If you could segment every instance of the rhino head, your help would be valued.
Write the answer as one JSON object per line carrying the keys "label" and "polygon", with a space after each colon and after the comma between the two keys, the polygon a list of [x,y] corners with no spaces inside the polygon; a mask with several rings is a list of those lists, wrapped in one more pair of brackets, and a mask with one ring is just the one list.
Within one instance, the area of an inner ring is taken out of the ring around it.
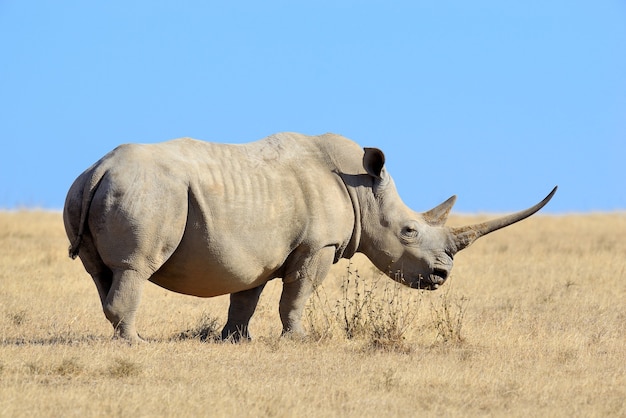
{"label": "rhino head", "polygon": [[371,190],[366,194],[361,193],[359,200],[361,208],[361,238],[358,251],[364,253],[376,267],[393,279],[412,288],[434,290],[444,283],[449,276],[453,265],[453,259],[456,253],[467,247],[480,237],[529,217],[547,204],[558,188],[556,187],[538,204],[530,208],[501,218],[478,224],[460,227],[446,227],[445,223],[452,207],[457,199],[455,195],[436,207],[424,213],[415,212],[404,204],[398,194],[393,180],[384,167],[385,159],[384,154],[377,148],[365,148],[363,165],[370,178]]}

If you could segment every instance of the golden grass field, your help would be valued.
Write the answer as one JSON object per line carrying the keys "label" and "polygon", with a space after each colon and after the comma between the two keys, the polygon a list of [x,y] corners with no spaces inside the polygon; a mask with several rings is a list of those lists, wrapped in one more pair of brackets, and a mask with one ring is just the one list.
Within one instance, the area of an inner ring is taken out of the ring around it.
{"label": "golden grass field", "polygon": [[[112,338],[113,331],[102,312],[95,287],[79,261],[70,261],[60,212],[25,211],[0,213],[0,417],[179,416],[358,417],[407,416],[605,417],[626,415],[626,213],[573,215],[539,215],[484,238],[457,255],[451,279],[435,293],[396,287],[391,280],[379,276],[363,258],[337,264],[309,305],[304,322],[312,336],[305,341],[281,339],[278,306],[281,285],[278,279],[267,286],[251,325],[254,341],[242,344],[218,343],[209,336],[225,322],[229,296],[205,299],[173,294],[148,282],[138,317],[139,333],[151,342],[133,347]],[[480,216],[455,216],[450,223],[458,225],[484,219]],[[210,334],[204,343],[198,335],[204,332]]]}

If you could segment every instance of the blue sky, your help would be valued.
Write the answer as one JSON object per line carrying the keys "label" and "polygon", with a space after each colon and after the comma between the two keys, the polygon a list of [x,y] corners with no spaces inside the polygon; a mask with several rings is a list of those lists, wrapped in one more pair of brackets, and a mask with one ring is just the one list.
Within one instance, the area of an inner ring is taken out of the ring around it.
{"label": "blue sky", "polygon": [[622,1],[341,1],[240,1],[235,3],[207,1],[34,1],[0,0],[0,208],[62,208],[67,188],[80,173],[116,145],[128,142],[158,142],[186,135],[209,141],[237,143],[252,141],[283,130],[313,134],[337,132],[363,145],[382,148],[403,200],[415,210],[426,210],[453,194],[458,194],[456,212],[503,212],[525,208],[539,200],[558,184],[559,192],[545,210],[552,213],[626,210],[626,4]]}

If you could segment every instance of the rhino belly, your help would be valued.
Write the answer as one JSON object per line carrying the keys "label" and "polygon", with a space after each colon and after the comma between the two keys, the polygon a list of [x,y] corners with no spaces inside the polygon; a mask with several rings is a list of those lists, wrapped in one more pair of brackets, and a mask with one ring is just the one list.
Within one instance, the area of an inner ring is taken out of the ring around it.
{"label": "rhino belly", "polygon": [[236,292],[258,286],[254,284],[231,280],[231,278],[204,273],[192,276],[176,274],[171,274],[171,272],[167,272],[157,271],[150,279],[150,281],[164,288],[174,292],[189,295],[200,297],[212,297]]}
{"label": "rhino belly", "polygon": [[241,291],[256,287],[277,276],[277,272],[284,262],[286,256],[269,256],[252,248],[247,248],[239,242],[234,242],[225,238],[220,241],[220,245],[207,245],[206,241],[192,241],[187,234],[182,241],[177,249],[158,271],[151,276],[150,281],[164,288],[179,293],[202,297],[212,297]]}

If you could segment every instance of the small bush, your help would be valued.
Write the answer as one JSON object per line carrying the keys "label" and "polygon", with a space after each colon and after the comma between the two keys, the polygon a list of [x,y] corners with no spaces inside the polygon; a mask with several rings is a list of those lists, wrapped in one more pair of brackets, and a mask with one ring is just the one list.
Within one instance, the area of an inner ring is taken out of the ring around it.
{"label": "small bush", "polygon": [[364,337],[368,342],[370,347],[378,349],[408,351],[408,347],[405,344],[405,333],[409,327],[417,318],[421,299],[414,300],[403,292],[402,285],[389,279],[377,271],[372,271],[371,276],[368,280],[363,280],[358,271],[352,271],[349,264],[346,278],[342,286],[342,299],[339,303],[338,309],[344,332],[347,338]]}
{"label": "small bush", "polygon": [[[331,338],[336,332],[348,339],[365,340],[367,349],[408,353],[412,351],[412,347],[406,343],[406,333],[413,326],[417,326],[418,316],[424,296],[423,292],[403,288],[401,272],[397,280],[391,280],[374,268],[366,278],[349,262],[341,286],[340,296],[334,303],[330,303],[322,288],[315,292],[305,313],[305,317],[310,336],[316,340]],[[427,326],[434,330],[436,341],[447,344],[459,344],[464,342],[463,325],[468,299],[462,296],[460,298],[453,295],[450,285],[435,293],[429,293],[431,320]]]}
{"label": "small bush", "polygon": [[335,328],[348,339],[365,339],[367,348],[407,352],[411,349],[405,344],[405,331],[416,321],[421,299],[416,300],[403,292],[402,285],[390,280],[381,273],[372,269],[370,277],[363,279],[359,271],[349,263],[341,287],[341,297],[332,304],[328,302],[327,296],[318,290],[313,297],[305,315],[311,337],[317,340],[331,337]]}

